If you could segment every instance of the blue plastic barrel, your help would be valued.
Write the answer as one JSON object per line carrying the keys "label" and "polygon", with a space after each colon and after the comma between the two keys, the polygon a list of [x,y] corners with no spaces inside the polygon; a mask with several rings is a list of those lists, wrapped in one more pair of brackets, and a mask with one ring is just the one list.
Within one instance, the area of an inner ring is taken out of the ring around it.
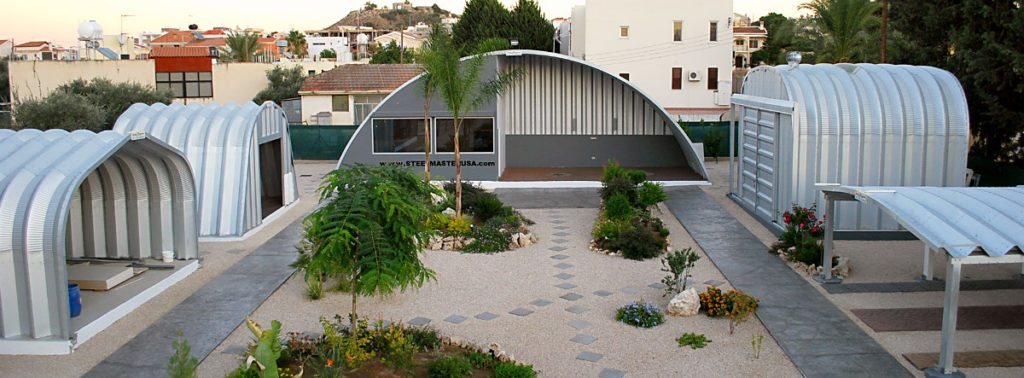
{"label": "blue plastic barrel", "polygon": [[70,309],[70,317],[76,317],[81,314],[82,306],[80,289],[78,284],[68,284],[69,301]]}

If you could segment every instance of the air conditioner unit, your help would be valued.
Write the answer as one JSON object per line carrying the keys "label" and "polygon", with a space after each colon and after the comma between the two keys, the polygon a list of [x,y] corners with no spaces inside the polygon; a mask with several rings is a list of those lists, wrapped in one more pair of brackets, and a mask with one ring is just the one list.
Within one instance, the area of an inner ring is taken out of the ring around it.
{"label": "air conditioner unit", "polygon": [[688,80],[692,82],[696,82],[701,80],[700,72],[698,71],[689,71],[688,74]]}

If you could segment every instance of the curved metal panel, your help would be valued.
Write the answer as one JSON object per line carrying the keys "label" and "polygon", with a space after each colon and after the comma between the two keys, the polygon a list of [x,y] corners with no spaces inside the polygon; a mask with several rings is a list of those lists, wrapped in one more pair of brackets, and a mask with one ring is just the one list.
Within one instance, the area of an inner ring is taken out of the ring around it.
{"label": "curved metal panel", "polygon": [[[17,132],[0,129],[0,273],[0,339],[71,338],[65,258],[72,257],[124,258],[142,252],[159,257],[161,250],[150,251],[149,246],[139,241],[152,238],[142,230],[164,221],[136,208],[141,197],[158,198],[172,203],[189,204],[167,215],[167,219],[194,219],[195,207],[187,200],[194,190],[192,176],[177,177],[176,190],[153,193],[138,177],[152,173],[138,162],[145,158],[162,159],[162,167],[188,172],[188,163],[175,149],[137,135],[129,136],[107,131],[97,134],[82,130],[69,133],[62,130],[24,130]],[[198,258],[197,234],[194,226],[179,228],[180,239],[165,246],[180,258]]]}
{"label": "curved metal panel", "polygon": [[190,164],[197,183],[196,205],[199,210],[199,231],[201,236],[240,236],[262,223],[262,211],[259,148],[260,144],[280,141],[280,178],[284,191],[282,207],[298,199],[287,120],[284,110],[271,101],[260,105],[248,102],[244,104],[176,104],[133,105],[120,116],[114,126],[115,131],[126,134],[135,131],[143,131],[183,152]]}
{"label": "curved metal panel", "polygon": [[[768,219],[781,224],[780,214],[793,203],[805,206],[820,203],[824,198],[814,185],[818,183],[836,183],[846,185],[963,186],[966,173],[966,162],[969,139],[969,123],[966,98],[958,80],[949,72],[932,67],[882,64],[804,64],[794,68],[783,66],[754,68],[744,80],[743,94],[768,99],[793,101],[797,104],[794,116],[796,127],[791,133],[779,132],[790,137],[791,151],[777,151],[777,169],[780,180],[776,189],[778,207]],[[838,230],[898,230],[899,226],[872,204],[838,203],[835,216]]]}

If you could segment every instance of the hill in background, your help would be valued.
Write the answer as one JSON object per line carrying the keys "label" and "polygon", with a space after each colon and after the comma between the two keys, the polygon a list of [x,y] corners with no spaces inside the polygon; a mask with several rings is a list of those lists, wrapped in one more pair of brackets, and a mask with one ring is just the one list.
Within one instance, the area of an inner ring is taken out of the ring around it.
{"label": "hill in background", "polygon": [[423,6],[413,7],[409,6],[405,9],[395,9],[377,8],[366,10],[352,11],[348,15],[324,29],[331,29],[341,26],[369,26],[376,29],[389,30],[398,30],[422,22],[428,25],[433,25],[440,22],[442,16],[448,16],[452,13],[434,4],[433,6]]}

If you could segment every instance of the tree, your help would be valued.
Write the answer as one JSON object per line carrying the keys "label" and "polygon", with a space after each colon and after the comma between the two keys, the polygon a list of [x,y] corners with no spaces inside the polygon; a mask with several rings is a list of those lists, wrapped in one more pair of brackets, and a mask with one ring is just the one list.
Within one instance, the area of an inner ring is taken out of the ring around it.
{"label": "tree", "polygon": [[460,55],[454,45],[445,46],[441,45],[434,47],[437,55],[438,70],[433,74],[437,80],[437,88],[446,106],[452,115],[454,126],[454,153],[456,173],[455,209],[457,218],[462,216],[461,148],[460,137],[462,121],[466,114],[473,111],[485,102],[494,100],[495,96],[506,89],[523,74],[519,69],[498,72],[493,80],[482,82],[480,78],[486,57],[486,52],[507,48],[507,41],[500,39],[488,39],[479,44],[477,54],[464,60],[460,60]]}
{"label": "tree", "polygon": [[168,89],[156,89],[136,83],[114,83],[104,77],[89,81],[78,79],[58,86],[50,95],[43,99],[32,99],[18,102],[15,108],[16,128],[24,128],[28,127],[42,129],[58,128],[67,130],[84,129],[99,131],[111,129],[118,117],[134,103],[154,104],[158,102],[168,104],[173,100],[173,95]]}
{"label": "tree", "polygon": [[423,77],[419,80],[422,84],[421,93],[424,99],[425,161],[425,180],[430,182],[430,156],[431,146],[429,112],[432,98],[438,87],[438,76],[443,69],[441,65],[445,63],[443,57],[446,52],[455,51],[450,34],[438,24],[431,29],[436,31],[430,34],[420,50],[415,57],[419,64]]}
{"label": "tree", "polygon": [[291,30],[286,39],[288,43],[288,48],[291,53],[297,58],[301,58],[307,55],[307,50],[306,46],[307,42],[305,36],[301,33],[295,30]]}
{"label": "tree", "polygon": [[1024,112],[1019,105],[1024,99],[1024,11],[1015,2],[1005,1],[996,2],[973,0],[939,0],[930,2],[891,1],[890,25],[912,42],[898,48],[903,54],[893,63],[919,64],[935,66],[951,71],[961,82],[968,101],[973,142],[972,153],[990,159],[1024,167]]}
{"label": "tree", "polygon": [[0,58],[0,103],[10,102],[11,97],[10,90],[9,82],[8,63],[8,57]]}
{"label": "tree", "polygon": [[283,100],[298,97],[298,92],[304,82],[305,78],[302,66],[295,66],[289,69],[285,69],[280,66],[276,65],[271,70],[266,70],[266,76],[269,82],[266,88],[260,91],[253,99],[255,103],[260,104],[266,101],[272,101],[281,106]]}
{"label": "tree", "polygon": [[369,10],[376,9],[378,6],[374,3],[371,1],[367,1],[364,6],[363,10]]}
{"label": "tree", "polygon": [[761,62],[765,62],[769,64],[779,64],[777,58],[781,53],[784,48],[789,46],[784,45],[780,39],[779,30],[785,28],[792,29],[792,21],[779,13],[771,12],[753,23],[756,26],[762,26],[767,32],[767,38],[764,46],[760,49],[752,54],[750,63],[753,67]]}
{"label": "tree", "polygon": [[870,0],[814,0],[810,2],[801,4],[799,8],[810,10],[815,13],[812,19],[817,31],[821,34],[816,51],[817,61],[844,62],[851,62],[864,57],[869,47],[876,45],[869,40],[869,35],[870,26],[878,24],[878,19],[875,14],[880,8],[879,4]]}
{"label": "tree", "polygon": [[508,39],[513,32],[511,25],[511,13],[497,0],[469,0],[466,4],[462,16],[452,27],[453,44],[464,53],[475,52],[479,43],[491,38]]}
{"label": "tree", "polygon": [[511,24],[515,34],[508,36],[518,38],[520,44],[520,48],[547,51],[551,51],[555,32],[553,25],[546,18],[535,1],[531,0],[520,0],[511,12]]}
{"label": "tree", "polygon": [[259,35],[246,31],[244,32],[233,32],[228,35],[226,39],[227,48],[226,48],[222,58],[229,61],[242,62],[253,62],[259,48]]}
{"label": "tree", "polygon": [[388,64],[411,63],[413,59],[412,55],[407,53],[403,53],[404,48],[400,48],[393,40],[376,51],[371,58],[370,63],[373,64]]}
{"label": "tree", "polygon": [[400,167],[355,165],[328,173],[319,190],[321,206],[304,219],[305,238],[299,259],[294,265],[304,268],[307,280],[331,276],[347,281],[352,299],[350,319],[353,333],[357,332],[357,300],[358,296],[387,295],[412,287],[419,288],[428,280],[436,279],[433,271],[424,266],[419,257],[426,230],[425,223],[430,213],[430,194],[438,189],[424,183],[410,171]]}
{"label": "tree", "polygon": [[337,58],[337,53],[332,49],[325,49],[320,52],[320,57],[325,59],[330,58]]}

